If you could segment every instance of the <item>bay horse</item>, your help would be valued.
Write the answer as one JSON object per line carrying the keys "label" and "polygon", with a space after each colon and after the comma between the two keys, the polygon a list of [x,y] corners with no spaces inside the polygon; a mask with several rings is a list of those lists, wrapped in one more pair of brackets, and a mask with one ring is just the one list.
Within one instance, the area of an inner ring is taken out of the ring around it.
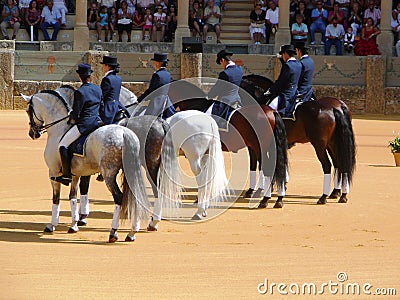
{"label": "bay horse", "polygon": [[[139,152],[140,145],[137,136],[129,129],[116,125],[107,125],[97,129],[88,136],[84,148],[85,156],[73,156],[71,163],[71,168],[73,175],[69,197],[71,209],[72,223],[69,232],[76,232],[78,219],[77,192],[79,177],[91,175],[98,172],[102,172],[106,184],[113,197],[115,206],[109,238],[109,242],[114,242],[118,240],[117,232],[120,218],[131,220],[131,229],[125,240],[134,242],[136,233],[140,228],[140,220],[148,220],[149,204],[141,172]],[[27,112],[29,119],[29,136],[33,139],[39,138],[44,132],[48,133],[47,143],[44,153],[44,157],[49,170],[49,177],[55,177],[60,174],[61,164],[58,148],[58,144],[61,138],[72,126],[68,121],[73,101],[71,97],[66,97],[64,93],[58,89],[42,91],[31,96],[22,95],[27,103]],[[60,203],[60,183],[51,180],[53,192],[52,221],[45,228],[44,232],[53,232],[59,223]],[[116,177],[120,170],[123,170],[122,193],[116,181]]]}
{"label": "bay horse", "polygon": [[[134,132],[138,138],[140,143],[140,161],[146,172],[147,178],[151,185],[154,197],[158,200],[154,202],[153,214],[147,230],[152,231],[156,231],[161,220],[161,212],[162,208],[175,215],[181,203],[180,198],[179,174],[177,158],[176,158],[174,145],[171,136],[166,134],[169,130],[169,125],[163,119],[152,116],[137,116],[119,123]],[[86,226],[89,213],[89,202],[88,193],[90,181],[90,176],[81,176],[79,185],[80,193],[80,210],[78,226]],[[137,104],[137,99],[136,95],[126,88],[121,86],[120,98],[129,110],[133,106]],[[73,99],[74,87],[67,85],[63,85],[58,90],[64,93],[67,98]]]}
{"label": "bay horse", "polygon": [[[228,130],[220,130],[223,151],[231,151],[235,152],[242,148],[247,147],[248,151],[253,154],[265,174],[264,181],[265,186],[269,187],[274,180],[278,186],[278,197],[273,208],[283,208],[283,198],[285,194],[285,183],[287,167],[287,145],[285,129],[283,122],[278,113],[274,111],[266,105],[257,105],[249,94],[244,91],[240,91],[242,99],[250,100],[247,106],[245,106],[233,111],[228,124]],[[207,99],[205,94],[197,85],[185,80],[181,80],[171,84],[169,91],[169,95],[175,106],[179,111],[194,110],[199,110],[205,112],[212,105],[213,101]],[[267,207],[267,203],[271,196],[271,189],[266,187],[263,197],[258,207],[263,208]]]}
{"label": "bay horse", "polygon": [[[340,197],[338,203],[345,203],[348,201],[347,196],[354,172],[356,159],[356,149],[354,135],[351,120],[351,112],[344,102],[332,97],[323,97],[314,101],[310,101],[303,103],[297,107],[295,114],[295,120],[289,119],[283,119],[285,126],[289,148],[294,146],[297,143],[311,143],[322,166],[324,174],[324,180],[323,193],[316,204],[326,204],[330,190],[331,178],[331,163],[329,157],[331,158],[335,170],[334,183],[334,188],[329,198],[335,199]],[[266,99],[264,93],[274,84],[271,80],[262,76],[251,74],[243,77],[241,87],[247,91],[255,97],[259,103],[265,103]],[[250,155],[250,166],[251,170],[256,170],[256,160],[254,156]]]}

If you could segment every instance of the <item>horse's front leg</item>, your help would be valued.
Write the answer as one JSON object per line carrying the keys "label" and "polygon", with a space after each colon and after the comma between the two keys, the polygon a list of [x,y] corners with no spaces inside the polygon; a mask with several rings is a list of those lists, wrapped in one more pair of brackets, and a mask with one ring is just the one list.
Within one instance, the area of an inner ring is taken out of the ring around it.
{"label": "horse's front leg", "polygon": [[[51,223],[46,225],[45,229],[44,230],[45,233],[53,233],[56,227],[59,223],[60,207],[60,196],[61,184],[57,182],[50,180],[52,187],[53,194],[52,199],[52,214]],[[52,174],[50,174],[51,178]]]}
{"label": "horse's front leg", "polygon": [[77,194],[79,179],[79,177],[73,175],[72,179],[69,197],[71,210],[71,214],[72,220],[70,228],[68,229],[68,233],[77,233],[79,230],[78,224],[77,224],[79,220],[78,206],[77,199]]}

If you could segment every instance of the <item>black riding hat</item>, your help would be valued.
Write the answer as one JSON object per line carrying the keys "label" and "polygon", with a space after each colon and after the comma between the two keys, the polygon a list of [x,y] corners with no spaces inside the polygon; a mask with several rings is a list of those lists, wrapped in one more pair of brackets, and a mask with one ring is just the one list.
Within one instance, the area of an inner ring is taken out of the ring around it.
{"label": "black riding hat", "polygon": [[291,53],[296,53],[296,51],[293,45],[282,45],[280,49],[279,54],[282,55],[282,53],[286,53],[285,52],[290,54]]}
{"label": "black riding hat", "polygon": [[91,65],[89,64],[82,63],[78,65],[78,69],[75,71],[80,75],[86,75],[90,76],[93,72],[92,68],[91,70]]}
{"label": "black riding hat", "polygon": [[221,64],[221,60],[224,59],[226,59],[233,55],[235,53],[226,50],[224,49],[220,51],[219,51],[217,55],[216,62],[217,64]]}
{"label": "black riding hat", "polygon": [[161,53],[154,53],[153,58],[150,60],[161,62],[167,62],[170,60],[167,58],[167,54]]}
{"label": "black riding hat", "polygon": [[297,41],[294,46],[296,47],[294,48],[301,49],[308,50],[309,48],[304,41]]}
{"label": "black riding hat", "polygon": [[119,66],[118,62],[117,61],[117,57],[107,56],[103,56],[103,61],[100,63],[103,64],[111,66]]}

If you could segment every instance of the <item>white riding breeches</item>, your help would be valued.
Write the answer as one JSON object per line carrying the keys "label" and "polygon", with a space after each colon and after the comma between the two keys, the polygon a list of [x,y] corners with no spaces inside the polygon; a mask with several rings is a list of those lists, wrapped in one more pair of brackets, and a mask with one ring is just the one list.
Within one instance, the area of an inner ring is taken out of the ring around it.
{"label": "white riding breeches", "polygon": [[277,110],[278,106],[278,97],[275,97],[268,105],[269,107],[275,110]]}
{"label": "white riding breeches", "polygon": [[78,139],[81,135],[81,134],[78,129],[77,125],[74,125],[64,136],[61,140],[59,144],[59,148],[63,146],[68,148],[72,142],[73,142]]}

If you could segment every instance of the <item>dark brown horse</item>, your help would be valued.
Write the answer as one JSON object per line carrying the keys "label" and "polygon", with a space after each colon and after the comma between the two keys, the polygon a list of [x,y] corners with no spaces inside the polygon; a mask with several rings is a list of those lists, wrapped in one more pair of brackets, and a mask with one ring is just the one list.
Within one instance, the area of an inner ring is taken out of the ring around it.
{"label": "dark brown horse", "polygon": [[[265,173],[266,183],[269,187],[271,181],[275,180],[278,186],[278,197],[274,206],[276,208],[280,208],[284,205],[282,200],[285,193],[284,185],[286,177],[287,163],[287,143],[285,129],[283,122],[278,113],[274,111],[265,105],[259,105],[257,103],[240,108],[232,113],[229,123],[227,131],[221,130],[220,135],[224,151],[231,151],[235,152],[242,148],[247,147],[252,156],[260,165],[260,169]],[[188,83],[187,89],[191,89],[191,94],[195,93],[198,98],[188,98],[181,96],[186,94],[184,84],[180,83],[180,89],[178,90],[171,87],[169,95],[175,104],[176,108],[180,110],[189,110],[193,109],[202,111],[206,111],[213,102],[205,98],[205,94],[197,87]],[[264,196],[258,208],[265,208],[271,196],[270,189],[266,189]]]}
{"label": "dark brown horse", "polygon": [[[336,198],[340,196],[339,203],[346,203],[348,190],[353,176],[355,165],[355,144],[353,131],[351,121],[351,113],[345,103],[333,97],[325,97],[314,101],[309,101],[302,104],[297,108],[295,115],[295,120],[288,119],[284,119],[289,147],[293,146],[297,143],[305,143],[310,142],[313,146],[320,162],[324,173],[324,191],[317,203],[322,204],[326,203],[330,188],[331,176],[331,162],[328,156],[328,153],[335,169],[335,186],[329,198]],[[255,97],[259,103],[265,103],[265,99],[262,94],[271,87],[273,82],[267,78],[257,75],[248,75],[243,77],[241,87]],[[257,162],[250,152],[250,164],[251,170],[255,170]]]}

